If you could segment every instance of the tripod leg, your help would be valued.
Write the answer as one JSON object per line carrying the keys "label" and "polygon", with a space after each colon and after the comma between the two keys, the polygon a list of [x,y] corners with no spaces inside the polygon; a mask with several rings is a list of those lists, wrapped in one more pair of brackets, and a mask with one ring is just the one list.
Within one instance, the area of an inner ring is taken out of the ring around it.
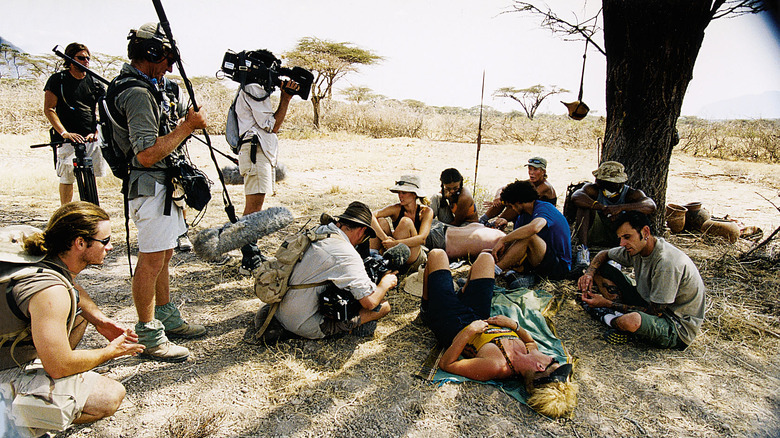
{"label": "tripod leg", "polygon": [[87,163],[87,165],[81,165],[77,163],[74,163],[74,173],[77,181],[80,199],[84,201],[90,202],[96,205],[99,205],[98,193],[97,192],[96,182],[92,168],[91,163]]}

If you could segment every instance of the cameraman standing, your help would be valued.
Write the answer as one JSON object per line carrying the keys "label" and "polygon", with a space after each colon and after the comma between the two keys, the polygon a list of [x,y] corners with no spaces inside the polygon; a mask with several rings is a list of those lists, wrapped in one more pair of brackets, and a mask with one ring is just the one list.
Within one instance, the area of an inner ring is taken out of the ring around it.
{"label": "cameraman standing", "polygon": [[73,185],[75,181],[73,161],[75,157],[73,143],[82,143],[86,145],[86,156],[92,159],[94,176],[105,176],[107,167],[100,151],[97,127],[96,110],[97,101],[105,92],[103,86],[81,69],[81,65],[88,67],[91,56],[89,49],[85,45],[74,42],[67,46],[64,53],[71,58],[75,59],[79,66],[67,60],[63,61],[65,69],[50,76],[44,87],[44,114],[52,126],[50,133],[52,142],[69,142],[59,146],[57,153],[56,172],[60,179],[59,194],[61,205],[71,202],[73,194]]}
{"label": "cameraman standing", "polygon": [[297,289],[291,287],[282,300],[275,316],[285,329],[305,338],[317,339],[350,332],[362,336],[372,336],[376,327],[376,321],[390,312],[390,304],[385,298],[387,291],[396,286],[397,278],[394,272],[389,272],[383,276],[378,285],[370,280],[355,246],[376,235],[371,227],[372,216],[369,206],[356,200],[350,204],[343,214],[337,217],[337,221],[321,226],[315,231],[319,234],[330,233],[331,237],[313,242],[294,269],[289,280],[290,286],[312,284],[329,281],[340,289],[348,291],[361,305],[358,316],[346,321],[339,321],[325,317],[319,310],[319,295],[326,289],[326,285]]}
{"label": "cameraman standing", "polygon": [[[274,113],[270,97],[274,87],[270,84],[260,84],[256,82],[242,84],[237,94],[235,108],[240,136],[239,157],[239,170],[244,180],[245,204],[243,215],[261,211],[267,193],[272,193],[275,179],[274,174],[277,163],[278,140],[276,134],[284,121],[292,95],[287,90],[297,90],[300,86],[295,82],[290,80],[281,82],[281,94],[278,107]],[[247,244],[242,249],[243,257],[241,267],[242,274],[252,272],[264,259],[256,244]],[[249,52],[250,57],[261,61],[268,66],[282,63],[269,51],[265,49]]]}
{"label": "cameraman standing", "polygon": [[117,93],[113,101],[119,116],[127,122],[123,125],[114,124],[113,138],[119,147],[134,154],[127,183],[128,210],[136,226],[139,252],[135,274],[132,283],[133,298],[139,320],[135,328],[140,343],[146,347],[143,355],[159,360],[177,362],[187,360],[189,349],[170,342],[168,337],[192,338],[206,335],[205,326],[185,322],[170,298],[169,264],[177,238],[186,231],[183,210],[171,201],[169,178],[179,147],[194,130],[206,127],[206,115],[202,109],[197,112],[190,108],[184,120],[177,124],[178,114],[172,114],[184,109],[175,93],[167,93],[165,74],[171,71],[179,56],[157,23],[147,23],[129,33],[128,54],[131,64],[124,64],[119,75],[108,88],[108,96],[128,82],[134,82],[131,86]]}

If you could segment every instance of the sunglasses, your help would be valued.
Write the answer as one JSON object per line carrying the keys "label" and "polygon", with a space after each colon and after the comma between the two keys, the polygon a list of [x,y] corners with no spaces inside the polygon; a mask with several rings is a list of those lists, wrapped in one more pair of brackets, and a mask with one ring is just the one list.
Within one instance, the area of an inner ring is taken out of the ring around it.
{"label": "sunglasses", "polygon": [[543,162],[537,159],[532,159],[527,162],[530,164],[537,164],[541,165],[542,163]]}
{"label": "sunglasses", "polygon": [[91,58],[87,56],[77,56],[74,58],[80,61],[84,61],[89,62]]}
{"label": "sunglasses", "polygon": [[111,236],[109,236],[104,239],[98,239],[91,237],[83,237],[87,240],[98,242],[100,242],[103,246],[107,246],[110,242]]}
{"label": "sunglasses", "polygon": [[409,185],[418,188],[420,187],[416,184],[411,182],[405,181],[396,181],[395,184],[399,186]]}

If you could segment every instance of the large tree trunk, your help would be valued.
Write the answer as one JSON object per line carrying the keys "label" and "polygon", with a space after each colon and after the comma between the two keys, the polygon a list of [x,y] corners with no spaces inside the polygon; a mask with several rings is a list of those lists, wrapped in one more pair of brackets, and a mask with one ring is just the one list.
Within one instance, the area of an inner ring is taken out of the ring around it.
{"label": "large tree trunk", "polygon": [[604,34],[607,65],[606,98],[607,120],[604,146],[601,159],[617,161],[625,165],[629,178],[628,184],[643,191],[657,203],[658,209],[654,220],[657,225],[663,224],[667,186],[667,177],[677,122],[684,97],[704,35],[704,31],[711,20],[710,10],[711,0],[603,0]]}

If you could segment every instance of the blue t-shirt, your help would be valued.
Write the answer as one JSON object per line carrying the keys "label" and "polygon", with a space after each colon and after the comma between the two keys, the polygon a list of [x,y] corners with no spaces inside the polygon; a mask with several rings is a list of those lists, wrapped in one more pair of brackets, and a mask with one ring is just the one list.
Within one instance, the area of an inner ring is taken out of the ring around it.
{"label": "blue t-shirt", "polygon": [[529,223],[534,219],[538,217],[544,218],[547,224],[537,235],[544,240],[548,247],[552,249],[555,255],[566,263],[571,269],[571,240],[569,224],[561,212],[554,206],[548,202],[542,202],[536,201],[534,204],[533,214],[529,215],[525,213],[520,214],[517,219],[515,225],[516,229]]}

